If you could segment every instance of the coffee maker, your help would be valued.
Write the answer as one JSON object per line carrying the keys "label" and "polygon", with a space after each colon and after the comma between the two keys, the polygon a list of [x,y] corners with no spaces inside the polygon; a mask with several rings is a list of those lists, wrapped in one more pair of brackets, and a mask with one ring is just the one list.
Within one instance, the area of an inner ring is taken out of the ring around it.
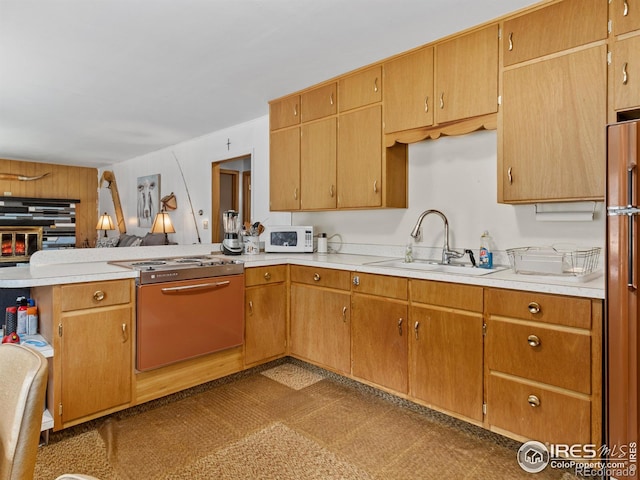
{"label": "coffee maker", "polygon": [[243,250],[243,245],[239,235],[240,227],[238,215],[238,212],[234,210],[229,210],[222,213],[222,220],[224,231],[224,238],[222,244],[222,250],[225,255],[240,255]]}

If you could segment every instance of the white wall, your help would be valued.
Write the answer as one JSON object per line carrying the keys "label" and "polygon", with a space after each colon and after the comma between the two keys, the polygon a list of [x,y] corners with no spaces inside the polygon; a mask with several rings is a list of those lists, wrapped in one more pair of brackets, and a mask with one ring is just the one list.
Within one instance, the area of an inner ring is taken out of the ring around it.
{"label": "white wall", "polygon": [[[209,134],[180,144],[104,168],[114,171],[129,235],[145,235],[150,230],[137,228],[136,209],[136,177],[159,173],[161,177],[161,196],[174,192],[177,198],[178,209],[169,213],[177,231],[169,236],[170,240],[183,244],[198,243],[198,237],[185,186],[186,182],[198,225],[199,235],[202,243],[211,243],[211,229],[203,230],[203,220],[211,220],[211,163],[250,154],[252,157],[252,202],[254,222],[290,224],[291,215],[287,213],[273,213],[268,211],[268,168],[269,146],[268,115],[252,121]],[[110,192],[106,187],[100,189],[99,197],[100,211],[115,214]],[[183,180],[173,152],[177,158],[184,174]],[[110,234],[117,235],[117,231]]]}
{"label": "white wall", "polygon": [[[497,135],[495,131],[482,131],[459,137],[445,137],[412,145],[409,149],[409,207],[405,209],[365,210],[332,212],[277,213],[268,211],[268,164],[269,148],[268,115],[253,121],[210,134],[170,148],[114,165],[110,169],[115,172],[127,223],[128,233],[145,235],[146,231],[137,228],[135,213],[135,181],[138,176],[160,173],[162,196],[172,191],[178,196],[178,210],[170,213],[178,231],[169,238],[183,244],[195,243],[197,238],[183,182],[172,152],[176,154],[182,166],[198,221],[202,243],[210,243],[210,230],[202,230],[202,219],[210,219],[211,191],[211,163],[251,153],[252,158],[253,219],[268,224],[310,224],[329,234],[339,233],[345,243],[404,246],[420,213],[427,209],[439,209],[449,218],[451,247],[478,249],[482,230],[489,229],[498,250],[522,246],[573,243],[583,246],[604,246],[605,222],[602,203],[597,204],[596,219],[590,222],[536,222],[532,204],[517,206],[498,204],[496,200],[497,183],[496,151]],[[420,246],[442,247],[442,222],[437,216],[429,216],[423,222],[423,239]],[[113,212],[113,205],[107,188],[100,190],[100,211]],[[227,139],[232,143],[227,151]],[[203,216],[197,215],[202,208]]]}
{"label": "white wall", "polygon": [[[497,203],[497,133],[493,131],[481,131],[460,137],[445,137],[409,145],[409,204],[407,209],[297,213],[293,214],[293,224],[303,225],[310,224],[329,234],[339,233],[344,242],[360,244],[405,245],[420,213],[428,209],[439,209],[447,216],[450,227],[450,246],[456,248],[469,248],[478,250],[482,230],[489,230],[498,250],[523,246],[544,246],[556,243],[575,243],[582,246],[604,246],[605,222],[602,203],[598,203],[595,222],[536,222],[533,205],[512,206]],[[423,223],[423,239],[421,245],[441,248],[443,241],[443,224],[438,216],[428,216]]]}

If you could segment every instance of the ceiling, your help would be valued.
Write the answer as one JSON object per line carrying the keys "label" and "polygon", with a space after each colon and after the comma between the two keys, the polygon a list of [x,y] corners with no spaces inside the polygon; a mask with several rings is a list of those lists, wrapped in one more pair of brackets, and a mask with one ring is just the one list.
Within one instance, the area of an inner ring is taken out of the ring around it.
{"label": "ceiling", "polygon": [[98,167],[113,164],[196,137],[266,115],[270,100],[535,3],[531,0],[301,0],[0,0],[0,158]]}

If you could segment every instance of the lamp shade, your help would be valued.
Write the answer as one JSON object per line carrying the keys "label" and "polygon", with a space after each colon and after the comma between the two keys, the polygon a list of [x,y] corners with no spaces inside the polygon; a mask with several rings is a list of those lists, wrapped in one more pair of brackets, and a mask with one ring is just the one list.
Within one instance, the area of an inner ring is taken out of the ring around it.
{"label": "lamp shade", "polygon": [[114,230],[115,228],[114,224],[111,217],[105,212],[104,214],[100,216],[99,220],[96,227],[97,230],[104,230],[104,235],[106,238],[107,234],[106,231],[109,230]]}
{"label": "lamp shade", "polygon": [[168,213],[163,211],[157,214],[155,218],[151,229],[151,233],[176,233],[175,229],[172,224],[171,220]]}

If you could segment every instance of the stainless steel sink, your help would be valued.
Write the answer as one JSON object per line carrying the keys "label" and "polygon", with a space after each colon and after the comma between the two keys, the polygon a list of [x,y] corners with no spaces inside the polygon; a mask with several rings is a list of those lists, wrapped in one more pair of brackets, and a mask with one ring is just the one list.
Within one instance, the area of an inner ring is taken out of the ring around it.
{"label": "stainless steel sink", "polygon": [[486,275],[507,269],[508,267],[499,266],[491,269],[474,267],[471,263],[457,263],[443,264],[434,260],[416,260],[407,263],[402,258],[368,263],[366,265],[411,270],[426,271],[453,274],[476,276]]}

